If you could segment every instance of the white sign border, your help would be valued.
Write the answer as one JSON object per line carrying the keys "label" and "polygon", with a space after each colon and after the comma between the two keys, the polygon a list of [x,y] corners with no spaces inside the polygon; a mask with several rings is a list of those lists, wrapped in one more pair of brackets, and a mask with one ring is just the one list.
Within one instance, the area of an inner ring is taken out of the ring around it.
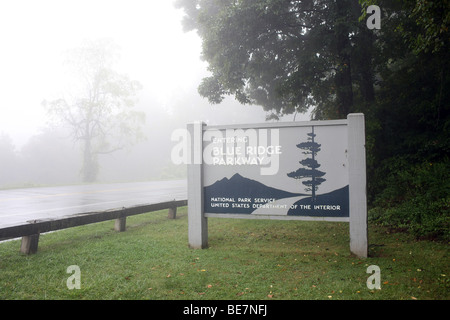
{"label": "white sign border", "polygon": [[[269,123],[207,126],[201,122],[187,125],[191,144],[188,148],[191,152],[191,160],[188,165],[188,229],[189,247],[196,249],[208,248],[208,231],[207,218],[211,217],[226,218],[251,219],[290,220],[349,222],[350,240],[350,251],[358,257],[368,257],[368,235],[366,181],[365,129],[364,122],[364,114],[360,113],[348,114],[347,119],[341,120],[314,121]],[[213,214],[204,212],[203,179],[202,153],[203,149],[203,132],[207,130],[234,129],[248,129],[294,127],[312,126],[326,126],[347,125],[348,131],[349,192],[349,217],[338,218],[334,217],[313,217],[291,216],[257,215],[231,214]]]}

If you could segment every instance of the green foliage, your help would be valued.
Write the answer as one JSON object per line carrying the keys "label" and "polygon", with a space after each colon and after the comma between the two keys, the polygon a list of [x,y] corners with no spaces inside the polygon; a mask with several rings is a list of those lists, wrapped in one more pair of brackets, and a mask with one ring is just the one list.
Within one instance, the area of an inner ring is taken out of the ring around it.
{"label": "green foliage", "polygon": [[[189,30],[196,29],[203,40],[203,57],[208,63],[212,76],[205,78],[199,88],[199,93],[213,103],[220,103],[225,95],[234,95],[239,102],[260,105],[274,117],[295,112],[305,112],[313,105],[316,109],[316,117],[342,117],[352,110],[353,85],[360,87],[363,95],[370,95],[372,82],[364,83],[364,79],[372,75],[367,75],[371,45],[365,41],[366,28],[357,23],[359,8],[355,1],[345,0],[337,2],[323,1],[295,1],[273,0],[260,1],[246,0],[242,1],[178,0],[178,5],[186,10],[185,26]],[[352,84],[351,73],[355,74],[356,80]],[[361,55],[354,50],[366,52]]]}
{"label": "green foliage", "polygon": [[424,238],[447,242],[450,240],[450,220],[449,216],[450,198],[442,199],[433,202],[429,202],[424,199],[419,197],[403,202],[395,207],[387,208],[376,207],[369,211],[369,216],[372,221],[381,225],[386,226],[398,231],[407,231],[413,234],[416,238],[420,239]]}
{"label": "green foliage", "polygon": [[417,0],[410,15],[410,19],[414,19],[419,30],[418,32],[412,32],[405,30],[405,36],[410,44],[415,53],[428,52],[430,51],[434,53],[443,50],[448,50],[448,35],[450,24],[450,2],[447,0],[434,1],[426,0]]}
{"label": "green foliage", "polygon": [[450,151],[450,98],[448,90],[443,89],[450,85],[450,78],[445,70],[449,68],[448,1],[428,1],[424,0],[410,1],[361,1],[364,10],[369,4],[376,4],[383,10],[382,27],[377,36],[379,54],[375,61],[378,79],[375,102],[366,113],[368,172],[368,191],[371,208],[370,216],[375,222],[400,230],[407,230],[419,238],[428,237],[445,241],[449,241],[449,166],[448,155]]}
{"label": "green foliage", "polygon": [[445,241],[450,241],[450,164],[448,160],[436,163],[424,163],[412,166],[404,158],[393,159],[391,164],[380,170],[386,172],[385,178],[382,184],[384,188],[378,195],[369,214],[371,220],[382,225],[397,229],[411,231],[417,238],[432,238]]}

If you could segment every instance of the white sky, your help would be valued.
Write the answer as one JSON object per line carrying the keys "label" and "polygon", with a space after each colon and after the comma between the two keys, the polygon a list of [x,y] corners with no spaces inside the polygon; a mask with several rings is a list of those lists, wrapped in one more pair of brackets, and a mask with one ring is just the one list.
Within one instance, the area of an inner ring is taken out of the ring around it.
{"label": "white sky", "polygon": [[200,61],[201,41],[194,32],[183,33],[180,21],[183,12],[174,8],[172,0],[0,0],[0,131],[9,134],[15,142],[22,142],[40,127],[45,125],[44,112],[41,103],[43,99],[51,100],[60,97],[64,90],[61,85],[64,81],[63,66],[64,52],[69,49],[79,47],[84,39],[110,38],[121,47],[120,63],[116,69],[143,83],[145,93],[163,102],[170,92],[188,86],[192,86],[193,79],[198,79],[200,74],[205,72],[206,64]]}
{"label": "white sky", "polygon": [[[206,64],[200,60],[201,41],[195,32],[183,33],[181,23],[182,11],[174,8],[172,0],[0,0],[0,134],[4,132],[12,137],[15,144],[20,145],[26,142],[29,137],[45,126],[45,111],[41,105],[43,99],[51,100],[62,97],[64,92],[64,76],[63,70],[64,51],[79,47],[84,39],[110,38],[121,47],[120,65],[115,69],[142,83],[144,88],[141,96],[154,98],[163,106],[175,93],[196,91],[200,79],[206,75]],[[255,122],[264,121],[265,114],[261,109],[261,114]]]}

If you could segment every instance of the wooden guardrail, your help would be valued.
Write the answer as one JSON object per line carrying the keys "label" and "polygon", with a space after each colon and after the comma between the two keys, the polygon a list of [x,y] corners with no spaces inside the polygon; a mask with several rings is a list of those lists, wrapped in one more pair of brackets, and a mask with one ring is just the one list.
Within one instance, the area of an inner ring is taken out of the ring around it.
{"label": "wooden guardrail", "polygon": [[0,240],[22,237],[21,247],[20,251],[26,254],[32,254],[37,252],[38,247],[39,235],[45,232],[53,231],[115,219],[115,230],[121,232],[126,230],[126,217],[160,210],[169,209],[168,216],[169,219],[175,219],[177,207],[186,206],[188,200],[171,201],[145,205],[141,205],[125,208],[120,208],[97,212],[82,213],[54,219],[33,220],[23,224],[11,226],[0,229]]}

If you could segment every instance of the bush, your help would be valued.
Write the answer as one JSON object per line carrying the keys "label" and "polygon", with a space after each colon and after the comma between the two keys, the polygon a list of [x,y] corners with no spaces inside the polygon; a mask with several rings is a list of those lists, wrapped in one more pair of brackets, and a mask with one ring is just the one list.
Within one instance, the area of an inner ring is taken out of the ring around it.
{"label": "bush", "polygon": [[450,198],[440,200],[429,203],[417,198],[408,201],[406,201],[401,204],[388,208],[377,207],[369,210],[369,219],[373,222],[393,229],[399,231],[406,231],[411,232],[416,238],[422,238],[435,239],[445,241],[450,241],[450,236],[449,227],[450,223],[449,212],[449,204]]}
{"label": "bush", "polygon": [[404,160],[391,165],[391,169],[396,167],[385,179],[385,189],[377,195],[373,207],[369,212],[369,219],[374,222],[395,229],[409,231],[418,238],[432,238],[446,241],[450,240],[449,231],[450,184],[449,179],[449,161],[447,160],[437,163],[423,163],[419,165],[412,165],[408,167]]}

